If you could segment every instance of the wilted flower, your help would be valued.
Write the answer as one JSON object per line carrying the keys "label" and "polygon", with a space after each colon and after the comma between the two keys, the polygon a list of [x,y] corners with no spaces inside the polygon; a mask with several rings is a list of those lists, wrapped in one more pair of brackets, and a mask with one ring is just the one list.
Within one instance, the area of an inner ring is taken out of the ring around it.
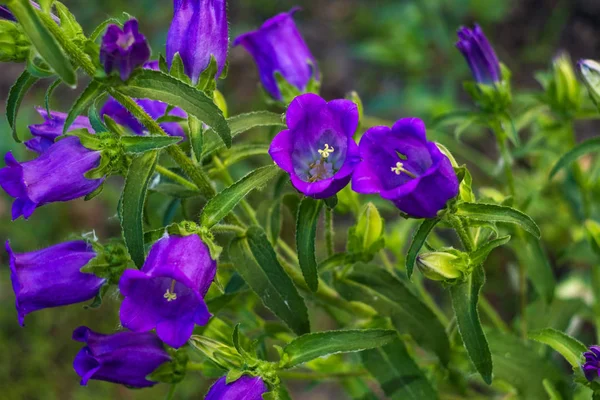
{"label": "wilted flower", "polygon": [[106,381],[139,388],[153,386],[158,382],[149,381],[146,377],[164,363],[170,361],[170,356],[164,349],[162,343],[156,335],[151,333],[121,332],[109,335],[97,333],[82,325],[73,332],[73,340],[87,344],[80,351],[74,359],[73,366],[76,372],[81,378],[81,385],[86,385],[90,379]]}
{"label": "wilted flower", "polygon": [[294,8],[289,12],[279,14],[265,22],[260,29],[245,34],[237,38],[234,42],[234,46],[241,45],[253,56],[258,67],[262,84],[268,93],[277,100],[283,100],[282,95],[275,74],[280,73],[285,80],[303,93],[312,77],[319,81],[319,73],[316,62],[303,38],[297,28],[293,19],[293,15],[299,8]]}
{"label": "wilted flower", "polygon": [[235,400],[239,399],[250,400],[262,400],[262,395],[268,391],[268,389],[266,385],[260,377],[253,377],[246,375],[244,375],[235,381],[228,384],[227,385],[225,376],[217,380],[211,387],[204,400]]}
{"label": "wilted flower", "polygon": [[138,22],[134,18],[125,23],[122,30],[118,25],[111,24],[102,39],[102,43],[100,51],[100,60],[104,67],[106,73],[110,74],[114,69],[118,69],[120,76],[123,81],[127,80],[134,69],[143,65],[150,57],[151,50],[146,40],[145,36],[138,32]]}
{"label": "wilted flower", "polygon": [[488,41],[479,25],[475,25],[473,29],[462,27],[458,30],[459,41],[455,44],[464,56],[472,72],[474,80],[479,83],[488,84],[499,82],[502,78],[501,70],[499,61],[494,50]]}
{"label": "wilted flower", "polygon": [[6,154],[5,159],[6,167],[0,169],[0,186],[11,196],[15,198],[12,208],[12,216],[14,220],[23,215],[27,220],[37,207],[53,202],[67,201],[88,195],[98,188],[102,183],[104,179],[87,179],[84,174],[98,166],[101,155],[99,151],[93,151],[83,147],[77,137],[68,137],[55,143],[36,159],[22,163],[18,162],[10,152]]}
{"label": "wilted flower", "polygon": [[352,180],[352,189],[358,193],[373,194],[378,193],[384,198],[393,202],[403,212],[415,218],[434,218],[449,200],[457,196],[459,188],[458,180],[450,161],[438,148],[435,143],[427,141],[425,124],[418,118],[405,118],[396,122],[392,128],[381,126],[370,128],[363,136],[359,144],[361,161],[354,172]]}
{"label": "wilted flower", "polygon": [[[136,134],[140,135],[145,133],[146,129],[143,124],[138,121],[130,112],[113,98],[110,97],[100,111],[100,116],[103,117],[106,115],[110,117],[117,123],[126,127]],[[155,120],[165,115],[168,105],[161,101],[146,99],[136,99],[135,101]],[[160,124],[167,134],[171,136],[178,136],[185,137],[185,133],[179,122],[165,122]],[[174,108],[169,112],[169,116],[174,116],[183,118],[187,118],[187,114],[181,108]],[[159,70],[158,61],[151,61],[144,64],[144,69]]]}
{"label": "wilted flower", "polygon": [[[45,108],[39,107],[35,109],[44,119],[44,123],[31,125],[29,127],[31,133],[34,137],[24,143],[27,148],[40,154],[47,150],[50,146],[54,144],[56,138],[62,135],[64,125],[68,114],[51,110],[49,115]],[[85,129],[93,133],[94,131],[88,118],[84,116],[78,116],[70,126],[69,131],[80,129]]]}
{"label": "wilted flower", "polygon": [[586,360],[582,367],[584,374],[588,381],[593,381],[600,376],[600,346],[593,345],[589,347],[589,351],[583,354]]}
{"label": "wilted flower", "polygon": [[167,61],[170,67],[177,52],[181,57],[186,75],[190,77],[193,83],[196,84],[200,75],[210,64],[211,56],[215,58],[218,68],[215,78],[220,76],[226,64],[229,42],[227,15],[227,5],[225,0],[174,0],[174,16],[168,34],[166,48]]}
{"label": "wilted flower", "polygon": [[11,279],[16,298],[16,307],[20,324],[24,326],[24,319],[27,314],[40,309],[62,306],[86,301],[96,296],[105,281],[92,274],[80,272],[80,269],[97,255],[89,244],[84,241],[76,241],[66,242],[36,251],[25,253],[14,253],[8,241],[5,245],[10,261]]}
{"label": "wilted flower", "polygon": [[153,245],[141,270],[126,270],[121,279],[119,286],[121,292],[125,297],[121,306],[120,317],[123,326],[131,330],[139,332],[155,329],[161,340],[173,347],[182,347],[191,336],[195,324],[205,325],[211,316],[203,299],[213,280],[216,272],[216,262],[212,259],[208,248],[197,235],[183,236],[165,236]]}
{"label": "wilted flower", "polygon": [[331,197],[346,186],[350,181],[352,172],[360,160],[358,156],[358,147],[352,138],[358,126],[358,112],[355,104],[347,100],[335,100],[327,102],[316,94],[304,94],[296,98],[288,107],[286,117],[288,129],[281,132],[274,138],[270,146],[269,153],[277,165],[289,174],[294,187],[307,196],[319,199]]}

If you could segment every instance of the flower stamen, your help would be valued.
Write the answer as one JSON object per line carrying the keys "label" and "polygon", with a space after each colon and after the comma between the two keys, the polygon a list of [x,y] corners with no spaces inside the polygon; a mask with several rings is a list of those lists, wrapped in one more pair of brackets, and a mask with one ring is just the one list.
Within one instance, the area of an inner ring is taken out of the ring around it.
{"label": "flower stamen", "polygon": [[175,284],[175,280],[173,280],[171,284],[171,286],[165,293],[163,297],[169,302],[173,301],[177,299],[177,295],[174,291]]}
{"label": "flower stamen", "polygon": [[393,173],[394,171],[396,175],[401,175],[399,174],[404,173],[407,175],[412,178],[416,178],[416,175],[404,168],[404,164],[401,162],[397,162],[395,167],[392,167],[391,170]]}
{"label": "flower stamen", "polygon": [[328,158],[330,154],[334,152],[336,150],[332,147],[328,147],[330,146],[326,143],[324,149],[319,149],[318,152],[322,157],[323,158]]}

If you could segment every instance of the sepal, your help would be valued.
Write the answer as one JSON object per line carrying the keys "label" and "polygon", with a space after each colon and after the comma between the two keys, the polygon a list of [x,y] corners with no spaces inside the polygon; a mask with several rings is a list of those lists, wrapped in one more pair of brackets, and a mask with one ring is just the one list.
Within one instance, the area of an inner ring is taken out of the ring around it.
{"label": "sepal", "polygon": [[187,348],[183,347],[179,349],[168,349],[172,361],[163,364],[150,374],[146,378],[151,381],[164,383],[175,384],[179,383],[185,378],[189,359]]}
{"label": "sepal", "polygon": [[26,60],[30,52],[31,45],[25,34],[18,23],[6,20],[0,20],[0,62],[22,62]]}
{"label": "sepal", "polygon": [[502,78],[499,82],[488,84],[478,83],[474,81],[468,81],[464,83],[464,88],[474,101],[479,108],[485,113],[493,115],[505,115],[512,102],[511,86],[510,82],[511,76],[510,70],[501,63]]}
{"label": "sepal", "polygon": [[455,283],[465,278],[472,271],[469,255],[454,248],[447,248],[435,252],[421,253],[417,258],[417,265],[422,274],[428,279],[436,281],[441,281],[447,283]]}
{"label": "sepal", "polygon": [[209,359],[224,369],[228,370],[237,369],[241,369],[244,364],[244,361],[235,348],[232,347],[223,343],[207,337],[199,335],[193,335],[190,339],[189,343],[197,350]]}
{"label": "sepal", "polygon": [[582,88],[580,84],[577,80],[575,71],[570,58],[566,53],[562,53],[554,59],[551,73],[540,74],[536,77],[545,90],[542,101],[550,107],[553,112],[565,118],[571,118],[576,115],[581,108],[582,104]]}

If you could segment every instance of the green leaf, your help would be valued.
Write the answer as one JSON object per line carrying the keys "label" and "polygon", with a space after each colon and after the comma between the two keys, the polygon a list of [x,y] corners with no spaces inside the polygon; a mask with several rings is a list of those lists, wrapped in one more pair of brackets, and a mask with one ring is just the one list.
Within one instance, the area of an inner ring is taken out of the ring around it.
{"label": "green leaf", "polygon": [[543,386],[548,396],[548,400],[563,400],[563,398],[559,391],[555,388],[551,381],[547,379],[543,379]]}
{"label": "green leaf", "polygon": [[318,280],[319,280],[317,268],[315,241],[316,237],[316,231],[318,219],[324,202],[306,196],[300,203],[297,216],[296,225],[296,244],[299,264],[308,287],[311,291],[316,292],[318,288]]}
{"label": "green leaf", "polygon": [[108,129],[104,123],[98,112],[97,104],[99,97],[88,109],[88,116],[91,125],[95,132],[95,133],[108,132]]}
{"label": "green leaf", "polygon": [[421,224],[415,233],[411,242],[410,247],[408,251],[406,261],[406,265],[407,275],[409,279],[411,278],[415,263],[419,252],[422,247],[425,243],[428,236],[432,230],[439,221],[439,219],[425,219]]}
{"label": "green leaf", "polygon": [[364,330],[350,330],[330,331],[307,334],[299,337],[295,339],[283,348],[282,368],[290,368],[307,362],[320,357],[339,353],[356,352],[380,347],[390,343],[398,338],[397,332],[393,330],[373,329],[366,329]]}
{"label": "green leaf", "polygon": [[158,151],[151,151],[134,158],[133,159],[126,178],[122,198],[122,229],[125,242],[132,260],[140,269],[143,264],[145,259],[144,237],[143,222],[143,212],[148,186],[154,171],[158,158]]}
{"label": "green leaf", "polygon": [[122,136],[120,139],[127,153],[142,153],[167,147],[176,144],[182,140],[182,137],[162,136]]}
{"label": "green leaf", "polygon": [[233,240],[229,248],[229,255],[235,268],[261,300],[265,306],[269,309],[280,319],[289,326],[292,331],[299,335],[310,332],[307,309],[303,299],[299,294],[291,279],[285,272],[280,264],[274,251],[265,233],[260,227],[252,226],[247,231],[246,237],[240,237]]}
{"label": "green leaf", "polygon": [[170,105],[181,108],[189,114],[194,116],[211,127],[220,137],[223,142],[227,147],[231,147],[231,131],[220,109],[216,106],[211,98],[201,91],[173,77],[158,71],[144,69],[137,72],[128,80],[126,84],[120,84],[117,88],[121,93],[134,98],[145,98],[162,101]]}
{"label": "green leaf", "polygon": [[541,238],[541,233],[536,223],[527,215],[511,207],[497,205],[493,204],[473,203],[459,203],[456,215],[481,222],[503,223],[516,224],[537,238]]}
{"label": "green leaf", "polygon": [[200,216],[200,224],[205,227],[209,228],[216,224],[235,208],[240,201],[253,190],[261,188],[278,174],[280,170],[277,166],[272,165],[257,169],[247,175],[229,187],[220,192],[207,203]]}
{"label": "green leaf", "polygon": [[51,110],[50,107],[50,100],[52,95],[54,91],[62,82],[61,78],[57,78],[48,88],[45,95],[45,108],[48,115],[50,115]]}
{"label": "green leaf", "polygon": [[275,199],[272,204],[268,211],[267,217],[267,221],[266,226],[269,239],[273,245],[275,245],[280,235],[281,228],[282,208],[282,204],[281,199]]}
{"label": "green leaf", "polygon": [[549,175],[549,179],[553,178],[559,171],[574,162],[581,157],[587,154],[599,151],[600,149],[600,137],[594,137],[583,142],[577,145],[569,151],[562,156],[556,163],[552,169]]}
{"label": "green leaf", "polygon": [[104,32],[109,25],[114,24],[118,25],[118,26],[122,27],[123,24],[117,19],[111,17],[99,24],[94,30],[90,36],[89,39],[91,42],[95,42]]}
{"label": "green leaf", "polygon": [[55,39],[43,23],[35,9],[28,0],[9,0],[7,4],[12,13],[15,15],[23,30],[36,50],[44,60],[59,76],[65,83],[73,87],[76,85],[77,79],[73,68],[69,60]]}
{"label": "green leaf", "polygon": [[582,343],[576,339],[562,332],[552,328],[548,328],[537,331],[528,333],[528,337],[533,340],[543,343],[551,347],[560,354],[570,363],[573,368],[579,368],[583,361],[583,353],[588,351],[587,347]]}
{"label": "green leaf", "polygon": [[476,265],[480,265],[484,263],[488,256],[490,252],[496,248],[504,245],[510,241],[511,237],[510,235],[506,235],[489,241],[480,246],[477,250],[470,255],[471,261]]}
{"label": "green leaf", "polygon": [[434,400],[438,398],[438,395],[431,384],[407,351],[406,347],[402,341],[397,340],[392,343],[380,348],[366,351],[361,354],[362,361],[364,365],[370,373],[376,379],[388,398],[392,400]]}
{"label": "green leaf", "polygon": [[541,241],[529,235],[522,235],[512,246],[513,250],[517,256],[518,261],[526,267],[527,275],[536,291],[547,304],[551,303],[554,297],[556,282],[553,270],[547,255],[542,246]]}
{"label": "green leaf", "polygon": [[105,94],[105,89],[104,85],[93,79],[82,93],[75,101],[68,114],[63,127],[63,135],[67,132],[72,124],[78,116],[83,114],[88,106],[89,106],[99,97]]}
{"label": "green leaf", "polygon": [[465,282],[456,284],[450,287],[450,293],[459,331],[468,354],[473,364],[484,380],[487,384],[491,384],[492,380],[492,358],[488,343],[482,328],[477,306],[481,289],[485,281],[485,273],[482,266],[477,266],[469,277]]}
{"label": "green leaf", "polygon": [[432,310],[425,305],[410,289],[406,283],[388,272],[374,265],[358,263],[353,268],[351,272],[341,280],[336,281],[335,286],[343,297],[350,301],[360,301],[373,307],[380,315],[391,318],[393,325],[399,332],[410,334],[419,345],[435,352],[444,365],[449,362],[450,346],[444,327]]}
{"label": "green leaf", "polygon": [[188,119],[189,138],[193,153],[195,157],[195,160],[200,161],[202,156],[202,151],[204,139],[204,134],[201,122],[196,118],[191,115]]}
{"label": "green leaf", "polygon": [[22,100],[29,89],[38,79],[30,74],[27,70],[24,70],[15,83],[10,89],[8,96],[6,108],[6,114],[8,122],[12,130],[12,134],[13,138],[17,143],[21,143],[21,141],[18,137],[16,129],[16,119]]}
{"label": "green leaf", "polygon": [[82,28],[74,16],[65,5],[58,1],[54,1],[54,4],[57,16],[60,18],[60,25],[61,29],[70,40],[77,43],[81,43],[85,40],[85,36]]}
{"label": "green leaf", "polygon": [[[237,115],[227,119],[227,123],[230,128],[232,138],[255,127],[274,126],[286,127],[286,126],[281,114],[274,113],[267,111],[258,111],[249,113]],[[219,139],[213,130],[205,131],[205,140],[202,158],[205,158],[211,155],[215,152],[223,148],[223,143]]]}

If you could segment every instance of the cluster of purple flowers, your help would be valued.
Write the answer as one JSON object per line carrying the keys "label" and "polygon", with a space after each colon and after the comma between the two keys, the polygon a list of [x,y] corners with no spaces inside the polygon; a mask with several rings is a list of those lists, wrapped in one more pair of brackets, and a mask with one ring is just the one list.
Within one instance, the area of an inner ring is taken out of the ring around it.
{"label": "cluster of purple flowers", "polygon": [[[305,195],[318,199],[332,197],[352,181],[352,189],[359,193],[378,194],[408,215],[419,218],[434,218],[458,192],[459,183],[449,160],[434,143],[427,140],[424,122],[416,118],[403,118],[391,127],[377,126],[366,131],[358,144],[353,140],[360,122],[357,106],[349,100],[326,101],[317,95],[308,93],[296,97],[287,108],[287,129],[279,133],[272,142],[269,153],[277,165],[288,173],[294,187]],[[129,330],[108,335],[97,333],[86,327],[78,327],[72,338],[85,344],[74,360],[74,367],[84,386],[91,378],[140,387],[154,385],[147,375],[171,359],[163,344],[178,349],[189,340],[195,325],[205,325],[211,317],[204,298],[216,274],[216,265],[206,244],[196,235],[183,236],[165,235],[152,246],[141,270],[126,270],[120,278],[119,289],[124,298],[120,311],[121,324]],[[66,114],[38,109],[45,122],[29,127],[33,137],[24,145],[39,156],[31,161],[18,162],[10,152],[5,156],[6,166],[0,170],[0,186],[14,198],[12,218],[29,218],[38,207],[48,203],[72,200],[93,193],[105,179],[88,179],[85,174],[99,166],[101,152],[84,147],[78,137],[62,137]],[[107,280],[80,270],[98,255],[88,242],[72,241],[27,253],[15,253],[6,242],[19,322],[23,326],[25,316],[33,311],[86,301],[96,296]],[[269,19],[258,30],[241,35],[232,44],[243,46],[255,59],[263,87],[275,100],[283,101],[279,76],[301,92],[305,92],[311,80],[321,80],[317,64],[294,22],[296,8]],[[226,0],[174,0],[174,15],[167,39],[166,56],[169,67],[178,53],[192,84],[196,84],[213,59],[217,62],[216,80],[225,69],[229,43]],[[158,70],[158,61],[150,61],[151,50],[135,19],[122,26],[110,25],[101,41],[100,60],[107,75],[115,73],[125,82],[139,68]],[[477,82],[490,84],[501,80],[498,60],[480,28],[460,30],[458,47],[465,56]],[[209,391],[206,399],[259,399],[268,389],[261,377],[243,376],[229,385],[223,376]],[[146,133],[143,125],[112,97],[99,112],[138,135]],[[158,119],[169,110],[170,116],[186,118],[186,112],[158,101],[138,98],[137,103],[152,117]],[[89,118],[80,116],[70,125],[69,130],[83,129],[94,134]],[[185,133],[177,122],[160,124],[169,135],[185,137]],[[0,18],[15,20],[8,8],[0,5]]]}

